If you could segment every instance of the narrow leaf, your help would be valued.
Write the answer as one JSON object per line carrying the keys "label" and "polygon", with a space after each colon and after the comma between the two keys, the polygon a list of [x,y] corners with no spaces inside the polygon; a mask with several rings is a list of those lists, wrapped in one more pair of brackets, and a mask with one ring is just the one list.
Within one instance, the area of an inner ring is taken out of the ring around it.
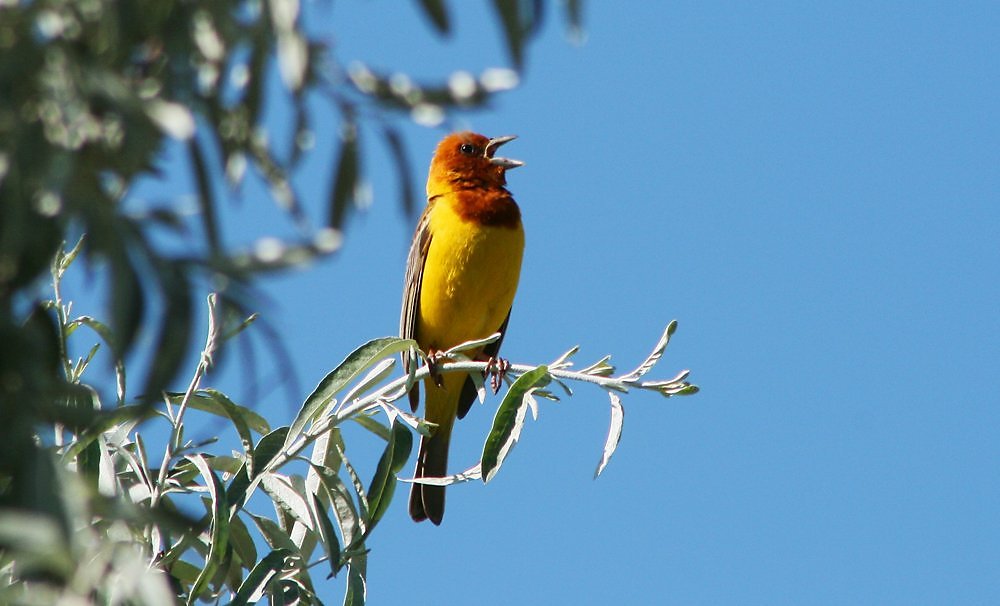
{"label": "narrow leaf", "polygon": [[[213,389],[203,389],[195,392],[188,400],[189,407],[229,419],[233,422],[234,427],[240,437],[245,452],[252,453],[253,445],[251,429],[261,434],[269,433],[270,429],[266,420],[254,411],[233,402],[223,393]],[[168,393],[167,396],[172,403],[178,404],[185,394],[177,393]]]}
{"label": "narrow leaf", "polygon": [[367,589],[364,568],[353,563],[349,566],[349,573],[346,592],[344,602],[344,606],[364,606],[366,598],[366,591]]}
{"label": "narrow leaf", "polygon": [[357,130],[356,124],[350,123],[344,126],[345,134],[341,139],[340,153],[335,174],[335,178],[331,186],[329,218],[328,226],[337,229],[342,228],[350,203],[355,199],[360,169]]}
{"label": "narrow leaf", "polygon": [[198,201],[200,208],[199,214],[202,219],[202,225],[211,255],[214,256],[220,253],[221,249],[215,198],[213,192],[212,183],[201,146],[196,138],[191,138],[187,143],[198,192]]}
{"label": "narrow leaf", "polygon": [[301,556],[301,552],[291,539],[287,531],[274,521],[267,517],[250,513],[251,518],[269,546],[275,549],[283,549],[287,550],[294,556]]}
{"label": "narrow leaf", "polygon": [[578,371],[583,374],[588,374],[598,376],[611,376],[615,371],[615,367],[609,363],[612,355],[607,355],[596,362],[585,368]]}
{"label": "narrow leaf", "polygon": [[523,48],[525,41],[525,29],[521,8],[523,4],[520,0],[493,0],[495,10],[499,15],[508,49],[515,68],[520,69],[523,65]]}
{"label": "narrow leaf", "polygon": [[246,465],[233,477],[226,492],[227,500],[236,509],[241,508],[253,492],[261,477],[261,472],[265,470],[269,464],[282,450],[288,431],[286,426],[273,431],[259,440],[253,452],[254,467],[252,475]]}
{"label": "narrow leaf", "polygon": [[360,381],[342,398],[342,402],[350,402],[366,393],[386,377],[392,370],[396,362],[395,358],[387,358],[382,360]]}
{"label": "narrow leaf", "polygon": [[111,292],[111,333],[115,339],[113,348],[117,357],[122,358],[133,342],[143,318],[145,309],[145,295],[137,272],[123,249],[116,249],[115,254],[109,255],[113,277],[110,282]]}
{"label": "narrow leaf", "polygon": [[219,479],[210,468],[204,456],[195,454],[185,458],[195,465],[205,480],[210,498],[212,527],[211,533],[210,550],[201,573],[191,589],[188,598],[188,603],[192,604],[207,587],[226,554],[229,536],[229,514],[225,491]]}
{"label": "narrow leaf", "polygon": [[326,504],[325,506],[315,493],[312,497],[312,503],[314,512],[317,519],[319,533],[322,539],[323,547],[327,554],[328,562],[331,571],[329,577],[336,576],[341,567],[341,550],[334,526],[328,514]]}
{"label": "narrow leaf", "polygon": [[258,557],[256,547],[247,527],[241,516],[233,516],[230,520],[230,543],[236,556],[238,557],[242,565],[247,568],[257,562]]}
{"label": "narrow leaf", "polygon": [[265,588],[272,577],[283,569],[286,558],[292,554],[289,550],[281,549],[275,549],[257,563],[240,586],[230,606],[243,606],[253,603],[257,603],[262,596]]}
{"label": "narrow leaf", "polygon": [[158,395],[177,374],[188,352],[188,345],[191,339],[193,310],[188,277],[178,264],[164,265],[159,277],[165,308],[161,317],[156,341],[152,346],[157,353],[155,358],[150,364],[142,393],[148,396]]}
{"label": "narrow leaf", "polygon": [[297,439],[308,423],[312,422],[332,399],[334,395],[374,364],[382,359],[416,346],[416,341],[394,337],[385,337],[370,341],[358,348],[344,359],[337,367],[323,378],[304,403],[289,430],[287,439],[288,443]]}
{"label": "narrow leaf", "polygon": [[368,531],[370,532],[387,510],[396,486],[396,476],[400,471],[409,457],[412,449],[412,435],[405,425],[396,419],[392,425],[391,437],[386,446],[379,461],[375,474],[368,490],[369,511],[368,516]]}
{"label": "narrow leaf", "polygon": [[390,428],[379,421],[365,414],[360,414],[352,417],[351,420],[355,422],[382,439],[388,441],[390,438]]}
{"label": "narrow leaf", "polygon": [[550,368],[557,369],[568,368],[572,366],[570,359],[573,356],[579,351],[579,345],[573,347],[562,355],[556,360],[549,364]]}
{"label": "narrow leaf", "polygon": [[63,248],[65,245],[65,241],[57,252],[54,263],[54,270],[60,279],[65,272],[72,264],[82,249],[86,235],[80,237],[71,250],[64,252]]}
{"label": "narrow leaf", "polygon": [[416,202],[415,188],[412,175],[410,171],[411,167],[403,142],[398,132],[391,128],[385,128],[384,133],[385,139],[389,147],[391,157],[394,163],[399,185],[399,195],[402,208],[407,215],[411,215],[415,212]]}
{"label": "narrow leaf", "polygon": [[501,333],[497,332],[485,338],[467,341],[459,344],[447,350],[444,354],[447,355],[473,350],[478,350],[489,344],[497,341],[502,337]]}
{"label": "narrow leaf", "polygon": [[462,483],[473,480],[482,480],[482,474],[481,464],[477,464],[462,472],[442,477],[404,478],[399,478],[399,480],[405,482],[413,484],[422,484],[440,486],[448,486],[454,484]]}
{"label": "narrow leaf", "polygon": [[634,370],[620,379],[624,382],[632,382],[636,381],[648,372],[659,360],[662,356],[669,342],[670,338],[675,331],[677,326],[676,320],[669,323],[652,351],[642,363]]}
{"label": "narrow leaf", "polygon": [[[292,516],[298,522],[310,530],[314,530],[315,526],[309,512],[309,507],[306,501],[304,494],[295,488],[290,477],[272,472],[263,475],[261,479],[261,487],[271,498],[275,505]],[[301,548],[301,542],[296,545]]]}
{"label": "narrow leaf", "polygon": [[488,483],[493,477],[516,440],[520,430],[518,419],[523,423],[525,402],[523,397],[533,389],[546,385],[550,379],[547,366],[543,365],[522,375],[512,384],[496,412],[491,430],[487,437],[482,454],[482,474],[484,483]]}
{"label": "narrow leaf", "polygon": [[359,514],[347,488],[337,475],[323,476],[323,486],[327,491],[338,526],[345,545],[352,548],[356,540],[361,539],[361,523]]}
{"label": "narrow leaf", "polygon": [[258,442],[254,450],[253,455],[256,465],[254,476],[259,475],[275,456],[282,452],[289,430],[287,427],[281,427],[262,437]]}
{"label": "narrow leaf", "polygon": [[616,449],[620,441],[623,424],[624,410],[619,396],[615,393],[609,392],[611,404],[611,417],[607,439],[605,443],[601,458],[595,471],[594,478],[596,479],[602,473]]}
{"label": "narrow leaf", "polygon": [[583,23],[582,22],[582,0],[565,0],[565,12],[566,20],[570,30],[570,34],[573,39],[580,39],[582,36]]}
{"label": "narrow leaf", "polygon": [[450,29],[449,18],[446,6],[443,0],[419,0],[425,15],[429,18],[431,22],[440,34],[445,35],[450,34]]}

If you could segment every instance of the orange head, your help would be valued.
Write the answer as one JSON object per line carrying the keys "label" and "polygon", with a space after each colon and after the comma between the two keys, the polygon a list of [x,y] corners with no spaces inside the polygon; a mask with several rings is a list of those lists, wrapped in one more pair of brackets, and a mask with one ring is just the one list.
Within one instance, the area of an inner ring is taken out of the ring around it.
{"label": "orange head", "polygon": [[428,197],[470,187],[502,187],[506,184],[505,175],[506,170],[524,165],[519,161],[495,156],[496,149],[515,138],[515,136],[504,136],[490,139],[482,135],[470,132],[461,132],[448,135],[439,144],[432,159],[427,185]]}

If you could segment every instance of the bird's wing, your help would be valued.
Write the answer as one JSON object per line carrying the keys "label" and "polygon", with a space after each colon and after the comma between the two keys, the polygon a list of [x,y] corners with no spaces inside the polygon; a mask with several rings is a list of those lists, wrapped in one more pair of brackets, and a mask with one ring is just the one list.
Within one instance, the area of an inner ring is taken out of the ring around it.
{"label": "bird's wing", "polygon": [[[431,241],[429,222],[430,211],[435,199],[431,198],[419,220],[408,254],[404,283],[402,307],[400,322],[400,334],[401,338],[415,339],[424,266]],[[409,392],[409,398],[412,410],[415,411],[419,403],[419,389],[415,387]],[[409,372],[410,358],[409,352],[404,352],[402,356],[403,368],[405,372]]]}
{"label": "bird's wing", "polygon": [[[457,419],[463,419],[470,409],[472,405],[477,398],[477,392],[475,384],[470,375],[463,385],[461,394],[458,402]],[[500,333],[499,339],[485,346],[482,351],[482,355],[487,358],[494,358],[498,356],[500,347],[506,334],[510,316],[510,309],[502,324],[496,332]]]}

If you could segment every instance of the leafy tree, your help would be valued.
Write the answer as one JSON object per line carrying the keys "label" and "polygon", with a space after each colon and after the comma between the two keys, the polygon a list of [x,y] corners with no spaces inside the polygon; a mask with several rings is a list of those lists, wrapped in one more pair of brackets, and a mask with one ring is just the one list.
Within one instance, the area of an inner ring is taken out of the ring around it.
{"label": "leafy tree", "polygon": [[[400,203],[409,210],[416,206],[399,121],[480,106],[507,84],[486,77],[460,87],[431,83],[402,91],[385,76],[367,68],[348,71],[305,29],[297,0],[115,2],[110,0],[0,1],[0,434],[0,597],[3,603],[53,603],[62,599],[168,604],[201,599],[245,604],[266,595],[272,603],[319,602],[312,573],[319,568],[345,582],[345,604],[364,603],[368,538],[385,512],[412,444],[412,431],[427,433],[428,425],[393,404],[427,369],[392,379],[393,356],[415,345],[399,338],[376,339],[355,350],[319,384],[288,427],[272,428],[266,419],[204,383],[214,358],[255,319],[248,311],[257,277],[335,251],[362,178],[357,139],[361,119],[381,134],[401,184]],[[538,397],[556,398],[546,385],[581,380],[599,385],[611,395],[612,424],[598,474],[615,448],[623,417],[619,393],[635,388],[652,389],[669,396],[696,392],[684,373],[666,382],[642,379],[660,357],[675,326],[672,322],[644,365],[619,377],[605,359],[580,371],[571,370],[571,352],[545,367],[518,365],[485,444],[482,464],[445,482],[493,477]],[[227,248],[220,232],[216,191],[223,177],[235,192],[248,177],[266,182],[274,202],[299,229],[299,236],[265,253]],[[167,251],[157,234],[189,226],[177,208],[165,207],[138,218],[121,210],[133,182],[151,173],[167,144],[183,148],[198,190],[198,235],[184,254]],[[340,119],[338,161],[324,221],[306,216],[291,175],[308,151],[303,135],[313,127],[307,99],[324,99]],[[542,1],[495,0],[495,15],[517,69],[545,8]],[[76,262],[105,277],[106,320],[74,315],[62,282]],[[358,422],[387,443],[372,480],[364,482],[347,457],[340,426]],[[293,132],[278,142],[265,135],[263,117],[269,73],[277,69],[295,120]],[[185,436],[191,415],[221,416],[239,439],[240,449],[222,454]],[[209,325],[201,354],[184,391],[170,391],[195,343],[195,304],[220,283],[208,297]],[[101,346],[117,361],[115,387],[103,390],[87,383],[85,373]],[[447,7],[442,0],[418,2],[431,27],[444,36],[451,30]],[[459,346],[441,372],[483,373],[485,364],[463,358]],[[155,332],[155,347],[144,356],[134,356],[139,330]],[[568,24],[579,27],[579,2],[565,2]],[[38,300],[38,284],[48,276],[52,293]],[[275,509],[270,515],[259,508],[261,494]],[[73,355],[82,340],[87,354]]]}

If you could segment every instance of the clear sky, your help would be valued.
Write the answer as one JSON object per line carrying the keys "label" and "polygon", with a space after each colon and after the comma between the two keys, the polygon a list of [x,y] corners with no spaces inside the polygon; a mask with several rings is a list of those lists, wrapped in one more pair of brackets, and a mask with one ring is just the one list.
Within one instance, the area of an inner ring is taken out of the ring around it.
{"label": "clear sky", "polygon": [[[611,352],[624,371],[640,361],[672,318],[681,325],[656,374],[664,378],[689,367],[701,394],[668,400],[652,394],[628,394],[622,444],[601,479],[591,479],[608,426],[607,396],[582,385],[574,398],[543,405],[494,483],[452,487],[443,526],[412,523],[406,513],[404,485],[370,544],[370,604],[1000,604],[1000,146],[1000,5],[988,2],[713,3],[687,2],[595,3],[585,3],[585,41],[574,45],[554,8],[530,50],[521,86],[455,124],[491,135],[518,134],[504,152],[527,163],[508,177],[522,209],[528,240],[521,283],[503,353],[516,363],[546,363],[577,343],[584,363]],[[286,385],[266,391],[261,408],[274,426],[286,423],[311,386],[359,343],[397,331],[405,255],[415,219],[400,213],[392,167],[375,130],[361,131],[366,168],[374,193],[372,207],[351,217],[342,254],[264,284],[272,302],[263,312],[283,336],[300,384],[295,400]],[[312,29],[329,37],[337,57],[426,77],[509,65],[488,3],[450,2],[456,36],[439,40],[410,2],[326,2],[308,9]],[[318,115],[318,152],[296,179],[310,212],[321,223],[333,164],[327,151],[334,119]],[[451,460],[455,472],[475,463],[498,399],[491,399],[457,425]],[[232,243],[283,231],[267,200],[244,199],[226,234]],[[448,129],[404,128],[415,179],[422,185],[433,146]],[[354,431],[347,446],[363,470],[377,458],[376,442]],[[216,385],[239,400],[246,377],[231,357]],[[322,594],[339,603],[342,580],[331,580]]]}

